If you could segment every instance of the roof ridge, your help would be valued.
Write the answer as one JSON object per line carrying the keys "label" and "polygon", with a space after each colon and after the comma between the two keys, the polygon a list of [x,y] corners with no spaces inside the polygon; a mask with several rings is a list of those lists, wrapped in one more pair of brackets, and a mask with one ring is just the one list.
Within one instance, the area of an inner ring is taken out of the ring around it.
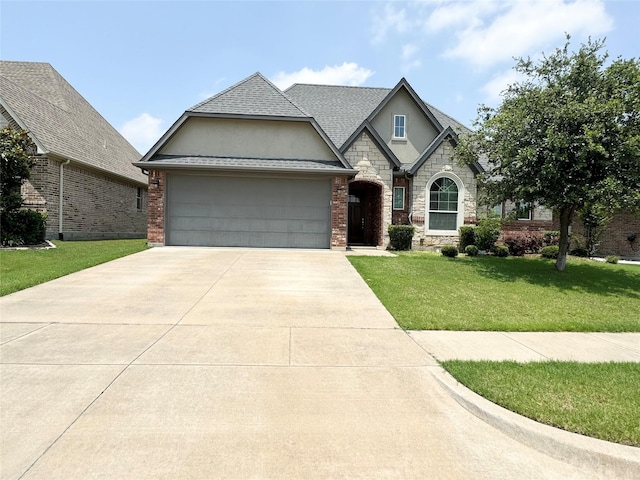
{"label": "roof ridge", "polygon": [[371,87],[367,86],[345,85],[325,84],[303,83],[294,83],[282,92],[286,93],[289,90],[296,86],[324,87],[339,88],[358,89],[381,90],[389,91],[393,89],[386,87]]}
{"label": "roof ridge", "polygon": [[221,96],[243,84],[247,82],[251,79],[255,77],[260,75],[260,72],[255,72],[255,73],[235,83],[223,90],[203,100],[185,111],[189,112],[193,111],[205,104]]}

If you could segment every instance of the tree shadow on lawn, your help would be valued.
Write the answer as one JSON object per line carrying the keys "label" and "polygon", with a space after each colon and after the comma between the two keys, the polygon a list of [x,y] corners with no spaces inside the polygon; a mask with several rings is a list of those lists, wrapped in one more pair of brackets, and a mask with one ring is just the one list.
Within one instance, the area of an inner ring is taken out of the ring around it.
{"label": "tree shadow on lawn", "polygon": [[621,296],[640,300],[640,267],[637,267],[637,273],[628,269],[617,268],[612,265],[595,263],[586,260],[569,262],[563,272],[556,270],[553,261],[537,258],[517,258],[477,257],[473,263],[473,268],[481,275],[499,281],[505,282],[524,281],[530,284],[553,288],[561,292],[580,292],[605,296]]}

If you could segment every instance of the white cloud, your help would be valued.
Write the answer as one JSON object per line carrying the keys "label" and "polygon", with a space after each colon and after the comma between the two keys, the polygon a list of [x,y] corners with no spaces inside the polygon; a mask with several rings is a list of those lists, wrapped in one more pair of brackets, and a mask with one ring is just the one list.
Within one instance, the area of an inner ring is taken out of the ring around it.
{"label": "white cloud", "polygon": [[419,48],[413,44],[407,44],[402,47],[401,59],[402,61],[402,70],[406,73],[413,69],[421,66],[423,64],[419,58],[415,58],[419,52]]}
{"label": "white cloud", "polygon": [[372,43],[377,44],[383,42],[386,38],[388,31],[394,31],[400,34],[407,32],[413,28],[413,24],[407,17],[406,10],[403,8],[399,9],[392,3],[385,4],[382,12],[374,14],[371,30],[372,34]]}
{"label": "white cloud", "polygon": [[139,152],[146,153],[164,133],[162,127],[162,120],[154,117],[147,113],[142,113],[141,115],[125,122],[119,131]]}
{"label": "white cloud", "polygon": [[448,45],[440,51],[445,57],[463,60],[478,67],[488,67],[504,62],[512,62],[513,57],[527,56],[544,49],[562,44],[566,32],[579,40],[592,36],[599,36],[608,32],[613,28],[613,19],[606,11],[604,0],[431,0],[426,2],[392,3],[379,7],[372,15],[372,43],[380,43],[393,34],[402,37],[405,42],[424,43],[426,34],[430,45]]}
{"label": "white cloud", "polygon": [[499,73],[483,86],[482,90],[485,95],[485,102],[490,105],[495,105],[501,102],[501,93],[505,91],[507,87],[515,83],[519,83],[525,79],[524,75],[521,74],[512,69],[510,69]]}
{"label": "white cloud", "polygon": [[560,0],[539,0],[502,3],[502,8],[495,17],[482,19],[476,17],[463,29],[456,32],[457,44],[445,52],[446,56],[463,59],[477,66],[490,66],[503,61],[511,61],[513,57],[525,56],[549,45],[557,43],[567,33],[578,36],[589,35],[598,35],[609,31],[613,25],[612,18],[606,14],[602,0],[578,0],[571,2]]}
{"label": "white cloud", "polygon": [[313,70],[307,67],[295,72],[287,73],[282,71],[277,73],[272,80],[274,84],[283,90],[296,83],[303,83],[333,85],[340,85],[357,86],[361,85],[375,73],[373,71],[359,66],[355,63],[344,62],[342,65],[326,66],[320,70]]}

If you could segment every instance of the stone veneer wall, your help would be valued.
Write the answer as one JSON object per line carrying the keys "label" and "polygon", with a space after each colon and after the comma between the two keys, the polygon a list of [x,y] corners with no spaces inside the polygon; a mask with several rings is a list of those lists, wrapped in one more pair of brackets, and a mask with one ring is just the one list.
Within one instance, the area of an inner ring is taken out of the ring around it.
{"label": "stone veneer wall", "polygon": [[477,184],[474,173],[467,167],[458,167],[453,158],[453,147],[449,141],[445,141],[426,161],[413,178],[412,195],[413,200],[412,207],[412,222],[416,227],[414,238],[414,245],[433,246],[458,243],[458,234],[449,236],[435,235],[428,235],[425,224],[427,195],[426,188],[428,182],[434,175],[444,171],[449,171],[459,177],[464,185],[464,224],[475,223],[476,219],[477,195]]}
{"label": "stone veneer wall", "polygon": [[382,245],[387,245],[389,242],[388,227],[392,222],[392,198],[393,176],[393,167],[378,148],[375,143],[367,133],[363,132],[353,143],[344,155],[345,158],[358,172],[353,181],[367,181],[379,184],[383,186],[382,197]]}

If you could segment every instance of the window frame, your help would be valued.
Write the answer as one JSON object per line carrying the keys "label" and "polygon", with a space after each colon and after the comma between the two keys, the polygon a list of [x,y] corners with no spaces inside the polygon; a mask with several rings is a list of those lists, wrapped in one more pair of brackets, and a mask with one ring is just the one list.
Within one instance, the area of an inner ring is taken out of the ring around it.
{"label": "window frame", "polygon": [[[441,172],[431,177],[427,183],[425,195],[425,220],[424,227],[425,235],[434,236],[453,236],[458,235],[458,230],[460,226],[464,225],[464,201],[465,191],[464,184],[458,176],[451,172]],[[457,207],[457,211],[441,211],[431,210],[430,206],[431,194],[431,189],[434,183],[441,178],[448,178],[454,182],[458,190]],[[430,217],[431,213],[456,213],[456,225],[455,230],[438,230],[429,228]]]}
{"label": "window frame", "polygon": [[[393,117],[392,135],[392,139],[397,140],[407,140],[407,126],[406,115],[402,114],[394,114]],[[403,136],[396,136],[396,128],[402,128],[402,132]],[[402,118],[402,125],[400,126],[396,124],[396,120]]]}
{"label": "window frame", "polygon": [[[531,221],[533,218],[533,205],[529,202],[518,202],[516,205],[516,210],[515,212],[516,220],[521,221]],[[527,217],[520,217],[519,214],[520,212],[525,210],[529,213]]]}
{"label": "window frame", "polygon": [[[397,211],[400,210],[405,210],[406,196],[406,187],[402,186],[394,186],[393,189],[392,205],[392,209]],[[396,196],[396,192],[401,190],[402,194],[401,195],[402,202],[401,206],[398,206],[396,201],[397,197]]]}
{"label": "window frame", "polygon": [[139,212],[140,211],[142,210],[143,198],[143,191],[142,187],[137,187],[136,196],[136,208]]}

